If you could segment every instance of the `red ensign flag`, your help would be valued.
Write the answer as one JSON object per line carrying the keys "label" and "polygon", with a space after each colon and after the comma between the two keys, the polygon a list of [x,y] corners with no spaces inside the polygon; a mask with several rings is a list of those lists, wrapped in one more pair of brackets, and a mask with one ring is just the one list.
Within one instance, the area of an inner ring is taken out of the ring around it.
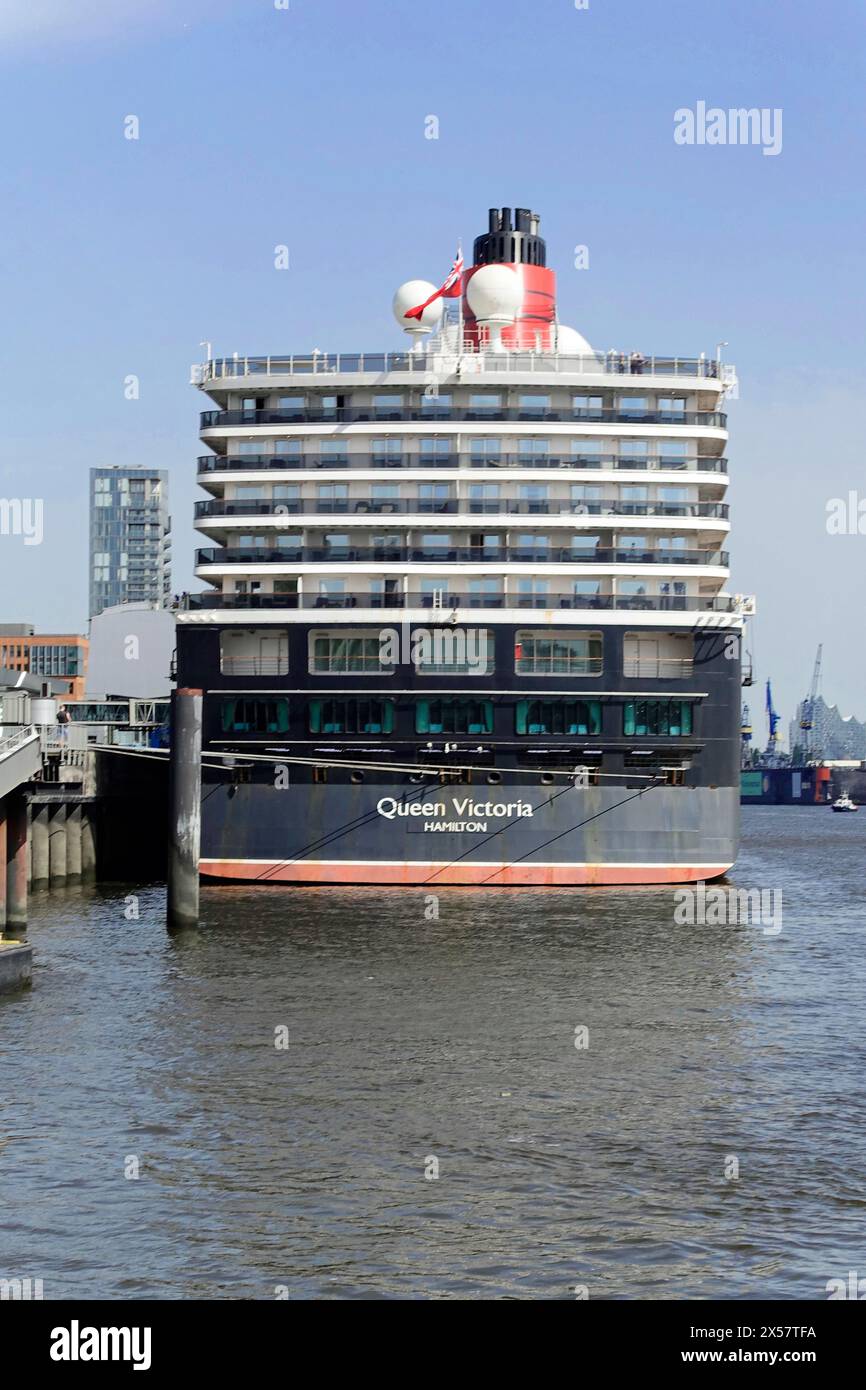
{"label": "red ensign flag", "polygon": [[433,302],[440,297],[449,298],[459,297],[462,291],[462,281],[464,266],[463,253],[459,251],[452,265],[452,269],[443,285],[437,290],[423,303],[403,313],[405,318],[420,320],[425,309]]}

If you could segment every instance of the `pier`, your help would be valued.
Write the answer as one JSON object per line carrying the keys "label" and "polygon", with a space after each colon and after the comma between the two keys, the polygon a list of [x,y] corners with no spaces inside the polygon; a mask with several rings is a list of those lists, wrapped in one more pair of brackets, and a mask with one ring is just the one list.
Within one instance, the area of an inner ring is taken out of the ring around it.
{"label": "pier", "polygon": [[[44,693],[26,704],[34,722],[0,727],[0,988],[16,988],[29,977],[31,950],[16,939],[26,933],[30,902],[34,895],[59,893],[93,881],[138,881],[165,878],[167,859],[169,753],[166,748],[151,748],[147,741],[164,710],[151,701],[107,701],[92,710],[83,706],[76,713],[95,717],[59,729],[54,720],[55,702]],[[116,728],[106,733],[106,715],[112,715]],[[119,728],[127,742],[111,741]]]}

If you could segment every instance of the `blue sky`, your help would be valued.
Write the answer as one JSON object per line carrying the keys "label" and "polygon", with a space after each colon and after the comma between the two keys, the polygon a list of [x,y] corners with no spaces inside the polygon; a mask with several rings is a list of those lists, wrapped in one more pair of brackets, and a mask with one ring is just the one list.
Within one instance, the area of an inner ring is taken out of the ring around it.
{"label": "blue sky", "polygon": [[[33,620],[41,630],[84,630],[87,610],[87,468],[94,463],[151,463],[171,471],[176,589],[191,588],[199,395],[187,383],[203,337],[221,352],[381,349],[400,345],[389,304],[396,284],[415,275],[440,282],[459,235],[467,249],[493,204],[528,205],[541,212],[549,263],[559,270],[559,314],[598,346],[690,355],[726,340],[741,378],[740,399],[730,404],[733,591],[758,594],[754,652],[760,677],[771,676],[785,722],[808,685],[816,644],[824,641],[825,696],[866,718],[866,644],[862,639],[866,535],[829,536],[825,524],[827,501],[866,489],[860,444],[864,331],[863,291],[866,15],[859,1],[735,0],[716,8],[678,1],[592,0],[587,11],[566,0],[413,3],[409,0],[291,0],[288,12],[268,0],[77,0],[4,0],[0,16],[0,388],[5,426],[0,437],[0,496],[45,498],[44,544],[0,535],[0,621]],[[752,146],[677,146],[674,111],[703,99],[709,106],[782,108],[783,148],[775,158]],[[290,246],[291,270],[272,268],[277,243]],[[576,244],[589,246],[590,270],[572,269]],[[141,378],[140,400],[123,398],[128,374]],[[129,113],[140,119],[139,141],[122,136]],[[429,114],[439,117],[439,140],[423,138]]]}

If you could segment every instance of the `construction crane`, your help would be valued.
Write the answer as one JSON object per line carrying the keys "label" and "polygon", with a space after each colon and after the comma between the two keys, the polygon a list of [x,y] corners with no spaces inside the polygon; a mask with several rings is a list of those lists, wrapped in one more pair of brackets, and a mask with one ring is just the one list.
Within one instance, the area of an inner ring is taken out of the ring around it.
{"label": "construction crane", "polygon": [[804,759],[808,762],[810,756],[816,756],[812,735],[821,674],[822,654],[822,644],[818,644],[809,696],[801,706],[800,728],[803,733],[803,740]]}
{"label": "construction crane", "polygon": [[744,703],[742,707],[741,724],[741,766],[745,768],[751,765],[751,751],[752,727],[749,706]]}
{"label": "construction crane", "polygon": [[773,705],[770,679],[766,681],[766,699],[765,706],[768,720],[769,732],[768,741],[764,756],[772,765],[778,758],[778,726],[781,718]]}

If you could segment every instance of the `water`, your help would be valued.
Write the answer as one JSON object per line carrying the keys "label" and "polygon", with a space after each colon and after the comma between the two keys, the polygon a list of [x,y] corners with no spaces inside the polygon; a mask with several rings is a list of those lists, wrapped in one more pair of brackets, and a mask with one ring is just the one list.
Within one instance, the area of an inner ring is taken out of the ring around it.
{"label": "water", "polygon": [[[43,1277],[45,1298],[274,1298],[279,1285],[292,1297],[572,1297],[579,1284],[594,1298],[824,1298],[827,1279],[866,1269],[866,1133],[863,1092],[864,815],[839,817],[822,808],[747,808],[736,885],[783,890],[783,928],[776,937],[753,925],[688,927],[673,923],[673,890],[439,890],[439,920],[425,917],[425,894],[411,890],[234,888],[205,891],[202,930],[169,938],[163,927],[163,887],[105,886],[36,900],[28,936],[36,951],[33,991],[0,1001],[3,1082],[0,1100],[0,1276]],[[580,1027],[589,1029],[589,1047],[574,1047]],[[724,1176],[731,1157],[739,1162],[739,1180]]]}

